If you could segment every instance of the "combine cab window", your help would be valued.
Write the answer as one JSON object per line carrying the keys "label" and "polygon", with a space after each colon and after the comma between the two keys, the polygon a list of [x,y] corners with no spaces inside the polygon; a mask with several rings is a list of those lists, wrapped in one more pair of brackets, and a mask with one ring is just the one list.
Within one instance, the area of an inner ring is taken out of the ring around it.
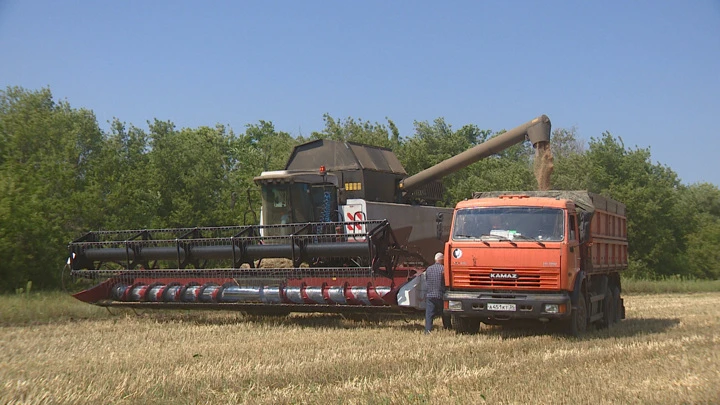
{"label": "combine cab window", "polygon": [[483,238],[494,239],[535,239],[541,241],[560,241],[564,239],[564,220],[563,210],[550,208],[518,207],[495,207],[491,208],[479,208],[461,209],[456,212],[452,240],[478,239]]}
{"label": "combine cab window", "polygon": [[325,185],[312,185],[304,183],[294,183],[292,184],[266,184],[262,186],[263,224],[267,225],[297,223],[337,221],[337,203],[336,194],[333,186]]}
{"label": "combine cab window", "polygon": [[268,184],[262,186],[262,195],[263,217],[262,219],[264,224],[275,224],[288,223],[292,222],[292,214],[289,185],[283,184]]}

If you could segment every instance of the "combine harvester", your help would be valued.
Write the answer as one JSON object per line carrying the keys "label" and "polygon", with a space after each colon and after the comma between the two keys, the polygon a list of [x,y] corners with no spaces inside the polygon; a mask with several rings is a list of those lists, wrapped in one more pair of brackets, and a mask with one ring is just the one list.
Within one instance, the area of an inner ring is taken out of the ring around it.
{"label": "combine harvester", "polygon": [[[388,149],[346,142],[318,140],[296,146],[284,170],[263,173],[254,179],[263,194],[260,225],[90,232],[70,243],[68,263],[73,277],[94,280],[100,284],[74,295],[79,300],[97,305],[154,308],[233,309],[253,313],[327,312],[360,313],[387,312],[414,312],[425,307],[418,276],[448,240],[453,209],[433,206],[444,196],[440,178],[527,139],[536,147],[547,147],[551,130],[550,119],[543,115],[417,174],[409,177],[393,152]],[[287,269],[274,264],[278,258],[293,264]]]}

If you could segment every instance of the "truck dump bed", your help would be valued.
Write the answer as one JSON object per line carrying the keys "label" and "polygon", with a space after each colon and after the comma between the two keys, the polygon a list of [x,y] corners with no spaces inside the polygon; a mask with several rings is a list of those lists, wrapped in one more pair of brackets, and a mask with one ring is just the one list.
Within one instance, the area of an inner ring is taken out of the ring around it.
{"label": "truck dump bed", "polygon": [[505,191],[477,192],[473,194],[473,199],[486,198],[497,198],[504,195],[521,195],[531,197],[544,197],[559,200],[570,200],[574,202],[578,213],[580,243],[583,249],[588,249],[584,265],[586,271],[590,273],[622,270],[627,268],[628,260],[627,226],[625,205],[619,202],[595,193],[587,191],[547,190],[549,191]]}

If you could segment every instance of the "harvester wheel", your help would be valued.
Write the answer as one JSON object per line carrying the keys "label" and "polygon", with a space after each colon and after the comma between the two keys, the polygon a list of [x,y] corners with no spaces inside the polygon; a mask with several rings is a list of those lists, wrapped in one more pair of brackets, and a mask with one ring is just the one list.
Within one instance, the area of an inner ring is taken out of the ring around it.
{"label": "harvester wheel", "polygon": [[476,318],[462,317],[453,315],[451,323],[456,333],[463,334],[475,334],[479,332],[480,324],[480,319]]}
{"label": "harvester wheel", "polygon": [[584,294],[579,291],[576,305],[572,309],[571,316],[567,321],[567,325],[566,329],[568,334],[572,336],[577,337],[586,332],[588,324],[587,323],[588,318],[587,315],[587,307]]}

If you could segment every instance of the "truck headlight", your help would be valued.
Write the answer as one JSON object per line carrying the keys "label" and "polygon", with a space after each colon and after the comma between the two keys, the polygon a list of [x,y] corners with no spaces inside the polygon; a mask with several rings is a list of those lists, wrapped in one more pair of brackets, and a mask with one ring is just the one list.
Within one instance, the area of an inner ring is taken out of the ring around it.
{"label": "truck headlight", "polygon": [[461,301],[448,300],[448,309],[451,311],[461,311],[462,309],[462,305]]}
{"label": "truck headlight", "polygon": [[544,312],[549,313],[555,314],[559,313],[559,305],[557,304],[545,304],[544,307]]}

